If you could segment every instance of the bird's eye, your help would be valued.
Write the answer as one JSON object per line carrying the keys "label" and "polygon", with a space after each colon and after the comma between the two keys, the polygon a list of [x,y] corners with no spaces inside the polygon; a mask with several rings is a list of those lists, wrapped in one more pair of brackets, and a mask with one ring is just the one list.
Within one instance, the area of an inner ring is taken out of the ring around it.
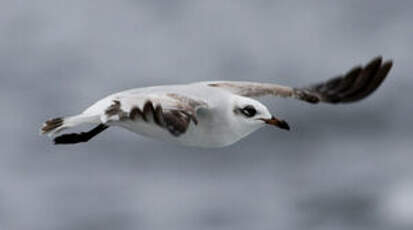
{"label": "bird's eye", "polygon": [[257,112],[255,108],[253,106],[249,105],[245,106],[245,107],[241,109],[241,112],[247,117],[251,117],[255,116]]}

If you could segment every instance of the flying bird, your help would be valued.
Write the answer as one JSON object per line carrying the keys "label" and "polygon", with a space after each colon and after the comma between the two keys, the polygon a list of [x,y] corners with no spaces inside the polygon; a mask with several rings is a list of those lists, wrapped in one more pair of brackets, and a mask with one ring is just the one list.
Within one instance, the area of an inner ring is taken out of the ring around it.
{"label": "flying bird", "polygon": [[[48,120],[44,123],[41,129],[41,134],[47,134],[54,139],[54,144],[74,144],[88,141],[109,127],[118,126],[138,134],[169,141],[182,145],[202,147],[221,147],[230,145],[247,136],[258,129],[267,125],[289,130],[290,128],[287,122],[271,114],[265,105],[253,98],[269,95],[286,98],[292,98],[314,104],[322,102],[333,104],[356,102],[365,98],[374,92],[381,84],[389,72],[392,66],[392,60],[383,62],[380,56],[371,60],[366,66],[356,66],[346,73],[324,82],[300,88],[296,88],[274,84],[236,81],[213,81],[176,85],[168,85],[131,89],[110,95],[98,101],[78,115],[56,118]],[[93,124],[97,126],[90,131],[57,135],[63,130],[83,124]]]}

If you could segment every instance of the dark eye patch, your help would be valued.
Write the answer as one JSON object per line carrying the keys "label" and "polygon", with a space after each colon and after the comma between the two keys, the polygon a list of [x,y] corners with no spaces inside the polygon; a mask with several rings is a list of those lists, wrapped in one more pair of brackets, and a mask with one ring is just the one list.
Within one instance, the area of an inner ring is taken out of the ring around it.
{"label": "dark eye patch", "polygon": [[241,113],[247,117],[251,117],[255,116],[257,112],[255,108],[253,106],[249,105],[245,106],[244,108],[240,109]]}

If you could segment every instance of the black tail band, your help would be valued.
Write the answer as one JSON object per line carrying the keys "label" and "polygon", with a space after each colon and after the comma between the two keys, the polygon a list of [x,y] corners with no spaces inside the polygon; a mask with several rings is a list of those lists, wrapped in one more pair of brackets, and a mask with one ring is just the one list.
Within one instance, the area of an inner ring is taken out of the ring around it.
{"label": "black tail band", "polygon": [[76,133],[64,134],[54,138],[54,144],[74,144],[88,141],[109,127],[103,124],[101,124],[87,132]]}

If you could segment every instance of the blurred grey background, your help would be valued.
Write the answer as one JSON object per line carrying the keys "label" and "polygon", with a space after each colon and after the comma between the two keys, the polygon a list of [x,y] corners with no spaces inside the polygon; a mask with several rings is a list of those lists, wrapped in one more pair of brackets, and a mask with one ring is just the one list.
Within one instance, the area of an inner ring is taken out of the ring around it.
{"label": "blurred grey background", "polygon": [[[47,0],[35,1],[2,0],[0,4],[0,100],[1,104],[0,207],[0,230],[101,229],[350,229],[413,229],[413,151],[412,112],[413,1],[236,1],[147,0],[93,1],[78,0],[66,1]],[[268,128],[261,130],[232,146],[220,149],[202,149],[182,147],[141,137],[120,129],[111,129],[86,144],[70,146],[53,146],[49,138],[38,136],[38,129],[44,120],[52,117],[77,113],[105,95],[129,88],[208,80],[250,80],[300,86],[323,80],[346,71],[354,65],[365,63],[378,54],[394,59],[395,65],[389,77],[375,94],[361,103],[338,106],[324,105],[314,106],[297,101],[272,98],[264,99],[270,110],[289,121],[293,128],[291,132]]]}

